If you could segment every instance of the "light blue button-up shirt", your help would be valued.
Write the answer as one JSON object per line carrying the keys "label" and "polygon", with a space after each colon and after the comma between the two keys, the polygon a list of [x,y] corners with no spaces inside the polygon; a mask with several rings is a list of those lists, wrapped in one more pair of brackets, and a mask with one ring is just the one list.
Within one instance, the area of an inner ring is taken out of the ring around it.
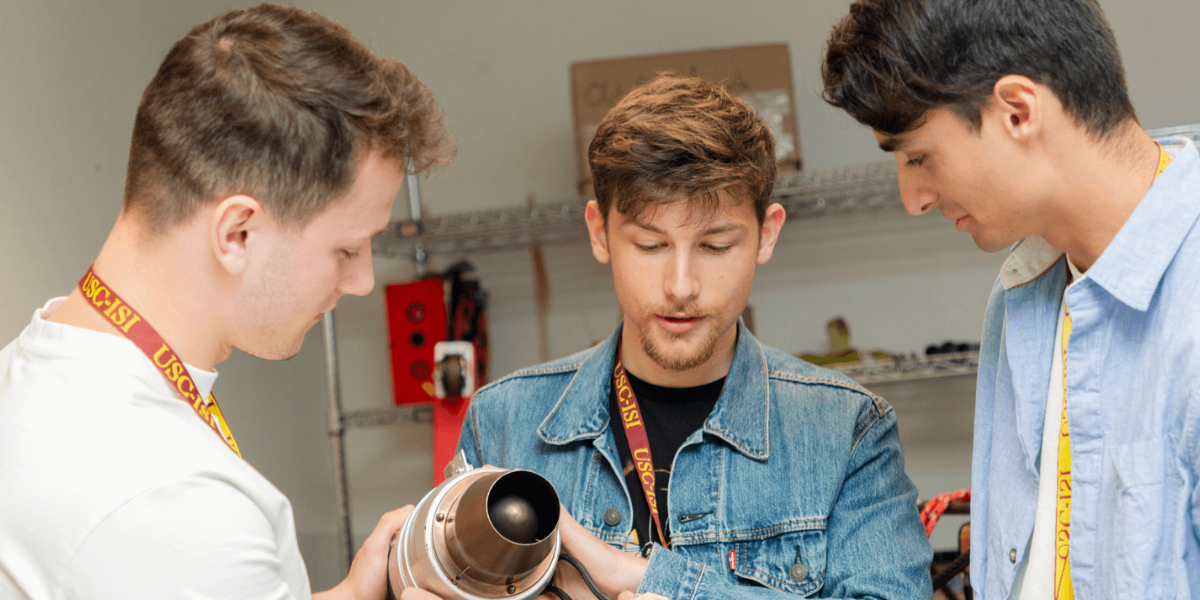
{"label": "light blue button-up shirt", "polygon": [[[1073,323],[1067,354],[1067,412],[1071,438],[1072,492],[1070,543],[1071,577],[1076,598],[1200,598],[1200,490],[1200,254],[1200,155],[1190,141],[1175,139],[1160,142],[1174,158],[1094,265],[1064,295]],[[986,311],[978,381],[972,481],[972,581],[984,600],[1008,598],[1018,565],[1028,551],[1035,518],[1038,467],[1057,318],[1067,279],[1065,257],[1038,237],[1024,241],[1005,262]]]}

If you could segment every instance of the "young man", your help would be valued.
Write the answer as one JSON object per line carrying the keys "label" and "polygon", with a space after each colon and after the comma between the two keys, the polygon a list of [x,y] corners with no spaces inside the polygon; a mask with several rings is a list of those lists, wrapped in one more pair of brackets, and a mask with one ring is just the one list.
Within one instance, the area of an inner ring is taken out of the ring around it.
{"label": "young man", "polygon": [[985,250],[996,251],[1020,242],[1004,265],[987,308],[978,379],[972,489],[972,582],[983,598],[1190,598],[1200,586],[1200,543],[1196,507],[1200,499],[1200,379],[1200,290],[1195,283],[1200,272],[1200,156],[1189,140],[1152,141],[1136,122],[1112,31],[1095,1],[861,0],[833,30],[823,68],[826,99],[873,129],[882,149],[896,155],[902,201],[914,216],[937,209]]}
{"label": "young man", "polygon": [[[266,5],[228,13],[195,28],[173,46],[143,95],[135,121],[123,209],[99,255],[69,296],[48,301],[18,338],[0,352],[0,598],[273,598],[311,597],[288,500],[239,456],[238,445],[209,392],[217,375],[214,368],[235,349],[275,361],[298,353],[305,334],[345,294],[365,295],[373,286],[370,238],[385,226],[408,160],[420,171],[448,162],[454,153],[440,113],[425,85],[394,59],[377,57],[331,20],[296,9]],[[409,512],[403,509],[385,515],[358,555],[346,580],[321,598],[383,599],[388,540]]]}
{"label": "young man", "polygon": [[[562,526],[565,552],[580,558],[608,595],[635,591],[682,599],[764,598],[819,594],[823,597],[928,598],[930,550],[916,511],[916,490],[904,472],[894,412],[885,402],[846,378],[761,345],[740,322],[757,266],[770,259],[786,214],[779,204],[769,204],[776,171],[772,134],[747,104],[703,80],[666,75],[630,92],[602,121],[588,152],[598,200],[587,203],[586,216],[594,257],[610,264],[624,320],[606,342],[568,358],[522,370],[476,393],[459,444],[470,462],[537,471],[552,481],[568,513]],[[575,571],[565,566],[558,571],[560,585],[577,586]],[[591,597],[586,588],[574,587],[571,597]]]}

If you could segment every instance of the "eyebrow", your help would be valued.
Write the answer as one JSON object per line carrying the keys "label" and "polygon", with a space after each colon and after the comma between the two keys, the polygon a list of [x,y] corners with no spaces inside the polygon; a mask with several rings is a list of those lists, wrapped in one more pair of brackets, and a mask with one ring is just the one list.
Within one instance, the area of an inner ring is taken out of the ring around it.
{"label": "eyebrow", "polygon": [[879,143],[879,147],[885,152],[889,153],[903,150],[909,146],[910,141],[893,136],[887,136],[884,140]]}
{"label": "eyebrow", "polygon": [[742,227],[737,225],[728,224],[709,228],[701,234],[705,236],[714,235],[731,231],[745,229]]}

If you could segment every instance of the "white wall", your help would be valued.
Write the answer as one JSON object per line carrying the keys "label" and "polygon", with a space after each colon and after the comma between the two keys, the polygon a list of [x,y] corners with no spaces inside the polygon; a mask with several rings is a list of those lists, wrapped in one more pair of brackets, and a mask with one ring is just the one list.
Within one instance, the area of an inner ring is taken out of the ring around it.
{"label": "white wall", "polygon": [[[590,3],[545,0],[397,2],[297,1],[341,21],[378,52],[396,56],[429,83],[443,107],[460,149],[458,162],[422,185],[423,199],[433,215],[521,204],[529,193],[546,202],[572,198],[575,181],[568,70],[573,61],[746,44],[786,42],[790,48],[805,163],[812,169],[884,159],[869,133],[820,101],[819,59],[829,29],[849,3],[824,0],[775,0],[737,4],[712,0]],[[131,0],[112,2],[0,0],[0,271],[0,340],[14,337],[45,298],[66,293],[98,250],[119,208],[130,128],[138,97],[169,45],[192,25],[238,3]],[[944,339],[978,339],[983,305],[1002,256],[984,254],[937,218],[911,219],[897,209],[868,215],[789,223],[774,261],[760,269],[752,299],[762,341],[792,352],[821,349],[823,323],[834,315],[846,316],[858,346],[911,352]],[[292,499],[311,578],[319,589],[338,581],[331,459],[327,440],[321,333],[314,329],[299,357],[273,364],[237,354],[221,366],[217,389],[248,459]],[[1200,21],[1200,5],[1183,0],[1150,0],[1134,3],[1109,0],[1104,3],[1124,54],[1132,96],[1145,127],[1200,123],[1200,78],[1190,67],[1191,24]],[[350,433],[347,446],[355,530],[360,541],[383,511],[420,498],[430,483],[429,426],[403,424],[384,429]],[[969,485],[969,438],[924,426],[930,412],[954,411],[956,424],[970,424],[970,387],[958,383],[923,394],[881,387],[896,403],[911,473],[924,495]],[[581,245],[554,247],[546,253],[551,283],[550,352],[561,357],[610,332],[617,311],[608,273]],[[528,252],[471,257],[491,298],[493,377],[538,361]],[[387,407],[391,397],[381,294],[343,300],[337,311],[347,409]],[[380,282],[411,278],[407,260],[376,259]],[[459,257],[436,256],[432,266],[443,268]]]}

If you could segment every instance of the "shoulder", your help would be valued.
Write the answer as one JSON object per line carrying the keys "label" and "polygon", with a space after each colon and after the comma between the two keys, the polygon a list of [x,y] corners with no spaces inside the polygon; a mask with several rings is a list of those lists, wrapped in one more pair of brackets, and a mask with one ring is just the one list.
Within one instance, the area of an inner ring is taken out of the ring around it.
{"label": "shoulder", "polygon": [[[472,406],[485,407],[491,405],[504,404],[517,400],[526,400],[532,398],[543,398],[547,392],[557,389],[561,392],[577,374],[580,368],[597,350],[596,346],[563,358],[518,370],[478,390],[472,398]],[[553,401],[559,397],[554,396]]]}
{"label": "shoulder", "polygon": [[893,412],[891,406],[882,398],[867,389],[844,374],[809,363],[780,350],[762,345],[767,365],[767,373],[774,392],[773,397],[780,408],[804,411],[817,407],[824,407],[841,412],[847,410],[855,416],[856,420],[875,420]]}

